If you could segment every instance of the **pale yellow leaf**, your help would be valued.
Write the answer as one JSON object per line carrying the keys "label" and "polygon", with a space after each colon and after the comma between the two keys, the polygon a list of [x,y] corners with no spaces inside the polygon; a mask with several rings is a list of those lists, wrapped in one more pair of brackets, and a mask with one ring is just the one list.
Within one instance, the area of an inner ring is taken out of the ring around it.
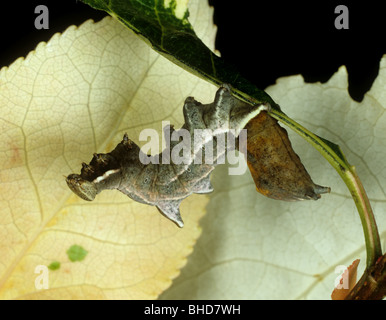
{"label": "pale yellow leaf", "polygon": [[[359,258],[365,262],[364,236],[356,207],[346,187],[336,172],[319,153],[293,132],[288,130],[295,150],[316,183],[331,187],[332,192],[317,201],[283,202],[266,198],[256,192],[253,181],[249,173],[242,176],[228,176],[226,167],[216,168],[213,177],[214,194],[210,198],[208,213],[202,220],[203,233],[180,276],[161,297],[167,299],[329,299],[342,266],[349,266],[354,259]],[[371,201],[384,248],[386,239],[386,111],[386,56],[381,61],[380,73],[372,88],[361,104],[353,101],[348,94],[347,73],[344,66],[326,83],[305,83],[301,75],[279,79],[276,85],[269,87],[267,91],[289,116],[315,133],[340,145],[349,162],[354,165]],[[358,278],[363,272],[364,262],[358,269]]]}
{"label": "pale yellow leaf", "polygon": [[[66,184],[64,176],[80,170],[82,161],[89,162],[94,152],[110,151],[122,138],[125,131],[137,143],[140,130],[147,127],[161,131],[161,120],[168,120],[178,128],[182,123],[182,106],[186,97],[191,96],[205,103],[212,102],[216,88],[189,74],[153,51],[129,30],[111,18],[106,18],[98,23],[87,21],[78,28],[70,27],[62,34],[57,34],[47,43],[42,43],[24,59],[20,58],[9,67],[0,70],[0,182],[0,298],[38,299],[42,298],[61,299],[109,299],[156,298],[178,274],[201,231],[197,221],[204,215],[207,197],[202,195],[189,197],[182,203],[181,212],[186,226],[181,229],[159,214],[156,208],[134,202],[118,191],[104,191],[91,204],[73,195]],[[212,48],[216,31],[212,23],[212,9],[195,1],[190,6],[190,19],[198,34]],[[57,270],[48,270],[48,289],[41,289],[43,273],[35,268],[41,265],[48,266],[54,262],[61,264]],[[87,252],[83,260],[72,262],[66,252],[74,245],[81,247]]]}

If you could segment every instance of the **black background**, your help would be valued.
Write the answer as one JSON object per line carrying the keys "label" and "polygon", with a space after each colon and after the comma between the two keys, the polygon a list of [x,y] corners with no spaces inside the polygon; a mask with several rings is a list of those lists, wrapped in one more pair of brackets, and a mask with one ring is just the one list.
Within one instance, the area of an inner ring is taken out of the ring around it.
{"label": "black background", "polygon": [[[333,1],[250,1],[209,0],[215,9],[214,21],[218,28],[216,46],[226,60],[238,67],[242,74],[263,89],[267,86],[273,84],[278,77],[302,74],[308,82],[327,81],[340,65],[346,65],[349,73],[349,91],[353,98],[359,101],[363,98],[363,94],[369,89],[378,72],[379,61],[386,52],[386,20],[381,1],[347,1],[343,2]],[[41,41],[48,41],[54,33],[63,31],[70,25],[78,25],[91,18],[97,21],[106,16],[104,12],[97,11],[76,0],[45,0],[37,1],[32,0],[23,2],[2,2],[0,65],[8,65],[20,56],[25,56]],[[49,8],[50,20],[49,30],[36,30],[34,26],[35,15],[34,10],[38,4],[44,4]],[[334,12],[336,5],[345,4],[349,10],[349,30],[337,30],[334,25],[334,21],[337,16]],[[206,0],[200,0],[205,5]]]}

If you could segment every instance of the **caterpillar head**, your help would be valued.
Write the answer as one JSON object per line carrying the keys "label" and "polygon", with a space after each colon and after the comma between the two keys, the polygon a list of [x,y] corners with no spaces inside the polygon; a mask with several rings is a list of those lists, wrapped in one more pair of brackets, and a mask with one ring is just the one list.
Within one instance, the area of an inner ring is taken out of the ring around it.
{"label": "caterpillar head", "polygon": [[67,184],[72,191],[81,198],[85,200],[90,201],[94,200],[95,197],[98,192],[97,188],[94,182],[91,182],[84,179],[79,175],[77,174],[70,174],[66,179]]}
{"label": "caterpillar head", "polygon": [[116,153],[121,151],[121,149],[128,150],[129,143],[127,140],[127,135],[125,135],[123,141],[118,146],[119,151],[114,149],[115,153],[99,154],[95,153],[90,163],[89,164],[83,163],[82,164],[81,174],[70,174],[66,179],[67,184],[72,191],[81,198],[92,202],[98,193],[105,189],[112,189],[117,187],[121,179],[119,174],[121,170],[121,166]]}

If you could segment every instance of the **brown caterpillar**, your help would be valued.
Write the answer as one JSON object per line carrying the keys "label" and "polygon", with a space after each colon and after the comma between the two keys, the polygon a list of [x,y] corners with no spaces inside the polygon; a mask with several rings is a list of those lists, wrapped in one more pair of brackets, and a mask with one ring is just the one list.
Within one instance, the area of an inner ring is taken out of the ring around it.
{"label": "brown caterpillar", "polygon": [[[155,157],[161,160],[157,163],[148,162],[150,157],[143,153],[140,148],[125,135],[122,140],[112,152],[105,154],[95,154],[89,165],[82,163],[81,174],[70,174],[66,179],[69,188],[82,199],[92,201],[98,193],[105,189],[117,189],[136,201],[142,203],[156,206],[161,213],[181,227],[183,223],[179,209],[181,201],[193,193],[208,193],[214,191],[210,181],[210,175],[216,164],[216,160],[223,156],[228,147],[218,150],[217,145],[218,138],[224,134],[228,135],[232,133],[237,137],[247,123],[262,111],[269,111],[270,106],[266,104],[250,105],[232,96],[230,85],[223,85],[217,92],[214,102],[204,105],[189,97],[184,102],[183,113],[185,122],[181,129],[176,131],[170,126],[164,129],[178,136],[180,131],[188,132],[195,144],[183,144],[180,140],[170,141],[165,150]],[[326,188],[315,186],[309,178],[304,188],[296,188],[296,199],[317,199],[320,193],[326,192]],[[176,147],[180,147],[181,154],[185,146],[189,150],[188,155],[183,156],[183,163],[177,163],[170,160]],[[290,184],[289,189],[284,188],[280,196],[275,198],[293,198]],[[210,151],[214,161],[209,163],[197,161]],[[264,194],[272,197],[277,191],[274,182],[268,186],[273,191]],[[204,130],[200,139],[194,141],[194,133],[198,130]],[[248,162],[254,163],[254,155],[245,151],[248,155]],[[304,179],[304,173],[300,170],[294,174],[303,173],[292,179]],[[281,172],[276,172],[277,176],[274,181],[280,181]],[[309,184],[314,193],[310,193]],[[266,179],[274,179],[268,175]],[[265,143],[270,143],[268,138]],[[268,168],[270,163],[265,163]]]}
{"label": "brown caterpillar", "polygon": [[[249,120],[255,116],[262,110],[268,110],[269,106],[263,104],[252,106],[237,99],[232,96],[228,85],[224,85],[217,92],[213,103],[204,105],[189,97],[185,101],[183,111],[185,123],[181,129],[186,130],[193,136],[195,129],[208,129],[213,135],[204,136],[189,147],[190,151],[189,156],[184,163],[178,164],[174,163],[164,164],[163,158],[170,158],[174,149],[180,142],[172,140],[165,150],[158,157],[162,160],[157,164],[149,163],[144,165],[148,156],[144,154],[136,144],[130,140],[126,134],[114,150],[106,154],[95,154],[89,165],[83,163],[80,175],[71,173],[66,180],[69,187],[73,192],[83,199],[92,201],[98,193],[105,189],[117,189],[127,195],[134,200],[142,203],[156,206],[161,213],[181,227],[183,226],[179,208],[181,201],[193,193],[208,193],[213,191],[209,176],[216,164],[216,159],[222,156],[226,149],[219,152],[213,152],[214,161],[209,164],[205,163],[197,164],[197,157],[205,157],[205,148],[211,141],[215,147],[219,135],[228,133],[233,128],[236,136]],[[173,126],[164,129],[174,131]]]}

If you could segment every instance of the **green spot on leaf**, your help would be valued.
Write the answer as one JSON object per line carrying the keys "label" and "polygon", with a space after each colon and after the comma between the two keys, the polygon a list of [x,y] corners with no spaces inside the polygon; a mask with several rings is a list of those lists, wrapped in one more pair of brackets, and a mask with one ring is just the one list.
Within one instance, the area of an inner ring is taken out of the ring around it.
{"label": "green spot on leaf", "polygon": [[84,248],[78,245],[72,245],[66,252],[71,262],[81,261],[85,258],[88,253]]}
{"label": "green spot on leaf", "polygon": [[51,263],[48,267],[48,269],[53,270],[51,271],[57,270],[59,269],[61,264],[59,263],[61,262],[55,261]]}

